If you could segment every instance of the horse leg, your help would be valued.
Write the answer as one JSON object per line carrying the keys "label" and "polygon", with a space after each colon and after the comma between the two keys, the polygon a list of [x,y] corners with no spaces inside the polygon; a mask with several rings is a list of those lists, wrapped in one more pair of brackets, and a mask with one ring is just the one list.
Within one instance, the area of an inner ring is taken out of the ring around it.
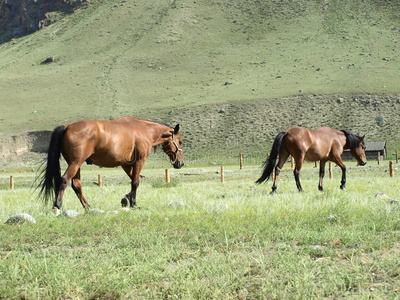
{"label": "horse leg", "polygon": [[277,188],[277,183],[279,178],[280,172],[283,167],[289,156],[289,153],[285,152],[287,151],[282,151],[279,155],[279,159],[278,163],[275,167],[275,174],[274,178],[273,183],[271,194],[273,194],[276,192]]}
{"label": "horse leg", "polygon": [[57,196],[54,202],[53,207],[55,210],[59,210],[61,208],[62,204],[62,199],[66,188],[71,180],[77,173],[80,167],[76,164],[70,164],[61,178],[60,188],[59,189],[57,193]]}
{"label": "horse leg", "polygon": [[340,156],[339,157],[335,157],[333,161],[336,164],[341,168],[342,172],[341,184],[340,189],[342,189],[342,190],[346,188],[345,183],[346,185],[346,167],[343,162]]}
{"label": "horse leg", "polygon": [[299,192],[302,192],[303,190],[301,186],[300,179],[300,171],[302,167],[304,156],[303,154],[301,157],[297,158],[295,158],[295,164],[294,175],[296,183],[297,188]]}
{"label": "horse leg", "polygon": [[319,178],[319,182],[318,189],[321,191],[323,191],[323,180],[325,173],[325,168],[326,160],[321,160],[320,163]]}
{"label": "horse leg", "polygon": [[137,205],[136,204],[136,192],[139,185],[139,183],[140,173],[144,164],[144,162],[138,161],[131,165],[132,166],[126,165],[122,166],[124,170],[131,179],[131,192],[126,195],[121,201],[121,205],[125,208],[128,204],[128,200],[131,208],[132,208]]}
{"label": "horse leg", "polygon": [[82,190],[82,186],[80,178],[80,168],[79,168],[75,176],[72,178],[71,183],[72,188],[76,194],[80,201],[82,205],[85,209],[88,209],[90,207],[88,203],[83,194]]}

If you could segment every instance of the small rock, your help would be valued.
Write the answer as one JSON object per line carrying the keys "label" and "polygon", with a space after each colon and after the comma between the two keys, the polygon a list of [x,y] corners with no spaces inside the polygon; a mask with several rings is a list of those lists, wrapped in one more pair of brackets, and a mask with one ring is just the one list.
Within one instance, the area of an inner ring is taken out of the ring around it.
{"label": "small rock", "polygon": [[40,63],[42,64],[46,64],[55,62],[55,57],[53,56],[51,56],[47,58],[42,62]]}
{"label": "small rock", "polygon": [[377,193],[375,196],[375,198],[380,198],[385,199],[389,198],[386,194],[382,193]]}
{"label": "small rock", "polygon": [[13,216],[6,221],[5,224],[14,224],[29,223],[36,223],[36,220],[30,215],[26,213],[21,213],[23,214],[18,214],[14,216]]}
{"label": "small rock", "polygon": [[319,250],[324,248],[323,247],[319,245],[311,245],[310,248],[314,250],[318,250],[317,249]]}
{"label": "small rock", "polygon": [[338,220],[338,218],[334,215],[330,215],[325,219],[329,222],[334,222]]}
{"label": "small rock", "polygon": [[104,211],[99,209],[90,209],[88,212],[91,214],[104,214]]}
{"label": "small rock", "polygon": [[400,204],[400,201],[396,200],[392,200],[388,201],[388,204],[395,205],[393,204],[398,205]]}
{"label": "small rock", "polygon": [[170,207],[181,207],[185,206],[184,202],[182,201],[178,201],[170,203],[167,205]]}
{"label": "small rock", "polygon": [[69,217],[73,217],[73,218],[78,216],[80,214],[76,211],[72,210],[66,210],[62,212],[61,215],[62,216]]}

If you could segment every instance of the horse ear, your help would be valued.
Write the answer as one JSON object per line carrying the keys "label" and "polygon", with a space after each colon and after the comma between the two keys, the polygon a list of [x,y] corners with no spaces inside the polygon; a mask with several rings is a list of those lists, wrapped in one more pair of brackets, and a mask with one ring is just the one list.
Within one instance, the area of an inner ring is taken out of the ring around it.
{"label": "horse ear", "polygon": [[174,134],[177,134],[179,132],[180,126],[181,125],[177,124],[174,129]]}
{"label": "horse ear", "polygon": [[363,141],[365,137],[365,134],[364,134],[361,139],[361,141]]}

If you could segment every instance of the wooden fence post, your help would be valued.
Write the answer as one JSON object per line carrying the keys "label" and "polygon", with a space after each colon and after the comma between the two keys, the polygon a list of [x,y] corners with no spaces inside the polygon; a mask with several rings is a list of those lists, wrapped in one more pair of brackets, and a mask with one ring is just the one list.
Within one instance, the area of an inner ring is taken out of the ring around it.
{"label": "wooden fence post", "polygon": [[240,162],[240,170],[244,169],[243,168],[243,155],[241,152],[239,156]]}
{"label": "wooden fence post", "polygon": [[394,168],[393,161],[389,161],[389,171],[390,177],[394,177]]}
{"label": "wooden fence post", "polygon": [[330,161],[329,163],[329,178],[332,179],[333,177],[332,163]]}
{"label": "wooden fence post", "polygon": [[11,174],[10,179],[10,189],[13,190],[14,190],[14,178]]}
{"label": "wooden fence post", "polygon": [[378,160],[378,165],[380,165],[380,153],[378,150],[377,162]]}
{"label": "wooden fence post", "polygon": [[102,187],[102,178],[101,174],[98,174],[98,186],[101,187]]}
{"label": "wooden fence post", "polygon": [[166,183],[170,183],[170,174],[169,169],[165,169],[165,177]]}
{"label": "wooden fence post", "polygon": [[224,166],[221,166],[221,173],[220,171],[221,175],[221,182],[224,183]]}

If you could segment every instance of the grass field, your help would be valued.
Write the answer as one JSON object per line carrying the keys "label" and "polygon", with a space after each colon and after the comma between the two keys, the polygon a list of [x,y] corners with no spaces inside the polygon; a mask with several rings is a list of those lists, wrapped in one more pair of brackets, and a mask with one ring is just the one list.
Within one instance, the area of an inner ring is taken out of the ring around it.
{"label": "grass field", "polygon": [[[37,195],[29,188],[36,174],[28,170],[14,174],[15,191],[8,189],[10,172],[0,172],[0,219],[3,224],[10,216],[23,212],[31,214],[36,220],[36,224],[0,225],[0,299],[262,299],[335,299],[343,297],[354,299],[395,299],[399,297],[400,271],[400,203],[390,200],[398,200],[399,184],[397,178],[389,178],[386,161],[379,165],[372,161],[364,167],[356,167],[354,162],[349,162],[347,188],[344,192],[339,189],[340,173],[338,168],[334,168],[333,179],[325,178],[324,192],[317,191],[318,171],[313,164],[305,164],[301,176],[304,192],[297,193],[290,165],[286,166],[281,174],[277,195],[269,195],[271,184],[254,185],[261,171],[258,166],[245,165],[243,171],[236,165],[225,165],[225,183],[220,183],[219,165],[171,170],[171,185],[164,184],[164,169],[156,162],[150,163],[141,174],[145,175],[138,190],[138,210],[120,211],[120,199],[128,190],[129,182],[121,169],[97,169],[86,167],[82,173],[84,192],[93,208],[104,210],[104,214],[85,214],[72,190],[67,188],[62,209],[79,211],[80,215],[76,218],[54,217],[50,207],[35,199]],[[100,172],[103,178],[102,189],[93,184]]]}

